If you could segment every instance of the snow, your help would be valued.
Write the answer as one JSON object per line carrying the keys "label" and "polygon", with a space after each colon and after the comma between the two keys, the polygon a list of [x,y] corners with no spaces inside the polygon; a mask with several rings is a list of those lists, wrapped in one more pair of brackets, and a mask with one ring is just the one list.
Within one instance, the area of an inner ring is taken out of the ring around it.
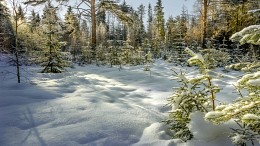
{"label": "snow", "polygon": [[236,133],[236,135],[232,137],[232,140],[234,144],[237,144],[246,143],[246,139],[244,135]]}
{"label": "snow", "polygon": [[240,35],[241,36],[245,35],[249,33],[255,32],[259,32],[260,30],[260,25],[252,25],[250,26],[249,26],[243,29],[239,32],[236,33],[231,36],[231,38],[235,37],[236,35]]}
{"label": "snow", "polygon": [[210,119],[219,117],[224,115],[224,113],[219,111],[210,111],[212,112],[208,112],[205,116],[205,118]]}
{"label": "snow", "polygon": [[[243,44],[247,42],[249,43],[252,43],[256,45],[259,45],[260,40],[259,37],[254,38],[254,40],[253,39],[252,41],[253,36],[259,33],[260,33],[260,25],[253,25],[249,26],[241,30],[241,31],[234,34],[229,38],[233,41],[241,41],[239,42]],[[258,40],[255,40],[256,39],[258,38]]]}
{"label": "snow", "polygon": [[197,54],[195,53],[190,49],[187,47],[185,48],[185,52],[186,52],[192,56],[195,56]]}
{"label": "snow", "polygon": [[188,82],[188,80],[185,76],[184,74],[179,74],[178,77],[179,79],[185,82]]}
{"label": "snow", "polygon": [[259,87],[260,85],[260,78],[259,80],[260,75],[260,71],[257,71],[257,72],[249,74],[244,75],[242,78],[237,81],[239,85],[240,84],[243,84],[244,82],[248,85],[255,86],[255,87]]}
{"label": "snow", "polygon": [[[191,131],[194,133],[195,138],[185,143],[178,139],[171,139],[169,129],[162,121],[166,119],[172,108],[167,105],[167,99],[172,93],[172,87],[178,87],[178,82],[175,80],[171,80],[173,72],[170,70],[173,69],[177,72],[181,70],[186,70],[188,77],[195,77],[198,72],[192,67],[185,68],[158,60],[151,66],[152,77],[150,73],[143,71],[144,66],[125,66],[120,70],[116,67],[112,68],[105,66],[98,67],[94,65],[88,65],[84,67],[80,67],[76,66],[64,73],[58,74],[44,74],[38,73],[42,68],[35,66],[28,67],[24,66],[21,67],[22,83],[17,85],[15,75],[15,67],[7,65],[7,57],[0,54],[0,146],[43,146],[47,145],[54,146],[127,146],[127,145],[140,146],[228,146],[232,145],[230,140],[225,134],[231,125],[221,125],[215,126],[204,120],[201,113],[195,113],[191,116],[192,120],[189,126]],[[217,97],[218,101],[227,102],[237,97],[237,93],[231,93],[232,85],[242,73],[234,71],[227,73],[223,73],[223,78],[213,80],[213,83],[219,85],[224,91]]]}
{"label": "snow", "polygon": [[204,59],[202,55],[198,53],[196,55],[191,58],[190,57],[190,61],[192,59],[196,60],[194,59],[197,59],[203,63],[204,63]]}
{"label": "snow", "polygon": [[254,114],[247,114],[243,116],[243,119],[246,120],[260,120],[260,117]]}
{"label": "snow", "polygon": [[189,60],[197,60],[197,59],[202,63],[204,63],[204,59],[202,55],[199,53],[195,53],[187,47],[185,50],[186,52],[192,56]]}
{"label": "snow", "polygon": [[260,9],[256,9],[248,11],[249,13],[253,13],[260,12]]}
{"label": "snow", "polygon": [[260,77],[259,79],[249,80],[248,80],[247,84],[251,86],[256,86],[257,87],[258,86],[259,88],[260,84]]}
{"label": "snow", "polygon": [[[191,114],[191,122],[189,125],[191,131],[194,135],[194,139],[198,139],[205,142],[209,142],[215,139],[219,139],[218,138],[222,139],[222,141],[218,141],[218,145],[232,145],[232,142],[228,140],[228,133],[230,132],[230,128],[228,127],[234,127],[235,123],[233,122],[229,122],[222,125],[214,125],[210,122],[206,121],[203,117],[203,113],[199,112],[198,112]],[[215,145],[209,143],[206,145],[210,146]],[[224,142],[226,143],[221,143]]]}

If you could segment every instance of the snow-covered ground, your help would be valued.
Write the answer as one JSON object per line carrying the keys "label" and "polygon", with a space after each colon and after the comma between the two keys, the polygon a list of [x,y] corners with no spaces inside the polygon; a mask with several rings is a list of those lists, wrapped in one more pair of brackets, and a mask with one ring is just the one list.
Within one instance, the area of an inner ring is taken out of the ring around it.
{"label": "snow-covered ground", "polygon": [[[167,98],[172,92],[172,87],[178,87],[177,81],[171,80],[172,76],[171,68],[177,71],[181,69],[186,71],[188,76],[192,77],[197,74],[196,68],[184,68],[167,63],[160,60],[153,64],[151,78],[149,72],[143,72],[143,66],[132,66],[124,67],[120,71],[117,67],[111,68],[106,66],[98,67],[94,65],[88,65],[84,67],[76,67],[61,74],[42,74],[38,73],[40,68],[36,67],[22,67],[22,83],[17,85],[15,75],[15,67],[6,64],[6,58],[2,56],[0,59],[0,146],[78,146],[82,145],[91,146],[127,146],[129,145],[140,146],[228,146],[233,145],[227,137],[228,124],[219,126],[214,126],[210,123],[204,121],[201,113],[193,113],[190,128],[196,137],[192,140],[184,143],[177,139],[171,139],[168,134],[167,127],[161,121],[167,118],[170,107],[166,106],[167,102]],[[228,73],[222,73],[222,78],[214,81],[224,90],[218,95],[218,100],[225,101],[231,101],[237,97],[233,85],[241,73],[237,72],[230,72]]]}

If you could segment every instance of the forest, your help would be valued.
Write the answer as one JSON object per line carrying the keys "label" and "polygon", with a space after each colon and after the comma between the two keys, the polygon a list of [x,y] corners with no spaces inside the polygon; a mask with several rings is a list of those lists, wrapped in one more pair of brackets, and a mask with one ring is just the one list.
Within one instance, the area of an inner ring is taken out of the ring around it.
{"label": "forest", "polygon": [[18,145],[23,146],[95,146],[124,146],[128,145],[137,146],[231,146],[256,146],[260,145],[260,0],[185,0],[194,4],[191,12],[184,4],[179,15],[166,18],[163,0],[158,0],[147,5],[141,4],[137,7],[129,5],[127,0],[0,0],[0,146]]}

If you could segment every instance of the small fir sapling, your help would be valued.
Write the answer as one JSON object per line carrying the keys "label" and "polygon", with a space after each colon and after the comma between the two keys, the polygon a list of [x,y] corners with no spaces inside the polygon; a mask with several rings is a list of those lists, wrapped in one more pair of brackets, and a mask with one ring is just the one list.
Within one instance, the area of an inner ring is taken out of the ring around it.
{"label": "small fir sapling", "polygon": [[108,65],[109,63],[111,67],[114,65],[119,65],[121,64],[120,59],[120,55],[121,49],[118,44],[118,41],[114,40],[110,40],[106,43],[108,43],[109,47],[105,49],[107,50],[105,54],[106,57],[105,57]]}
{"label": "small fir sapling", "polygon": [[132,59],[131,64],[133,65],[137,65],[144,64],[144,60],[143,53],[144,52],[142,47],[138,47],[140,48],[135,48],[132,52]]}
{"label": "small fir sapling", "polygon": [[121,55],[122,59],[122,62],[123,60],[124,64],[130,64],[132,56],[131,58],[131,50],[135,49],[129,44],[129,41],[125,41],[122,49],[122,57]]}
{"label": "small fir sapling", "polygon": [[106,54],[107,48],[106,50],[105,44],[101,44],[97,47],[96,52],[96,57],[98,64],[105,65],[106,63]]}
{"label": "small fir sapling", "polygon": [[257,71],[259,72],[244,75],[237,83],[238,83],[238,89],[240,90],[245,89],[248,91],[248,95],[244,96],[243,97],[241,93],[241,97],[234,101],[233,103],[220,105],[216,107],[216,111],[212,111],[206,114],[205,117],[207,120],[211,121],[216,124],[220,124],[228,121],[232,119],[236,121],[240,127],[240,129],[233,129],[233,133],[231,134],[231,138],[232,142],[236,145],[246,145],[247,142],[250,141],[253,143],[257,140],[260,141],[260,71]]}
{"label": "small fir sapling", "polygon": [[91,64],[91,60],[93,57],[92,58],[93,52],[93,51],[89,45],[85,46],[82,46],[82,52],[81,59],[80,63],[85,63],[85,62],[89,64]]}
{"label": "small fir sapling", "polygon": [[[233,103],[220,105],[216,107],[216,111],[212,111],[206,114],[205,117],[207,120],[211,121],[216,124],[220,124],[232,120],[236,121],[240,128],[236,129],[232,128],[233,132],[230,136],[233,143],[236,145],[246,146],[248,142],[251,142],[253,146],[256,141],[260,142],[260,77],[259,64],[258,66],[255,60],[253,63],[245,63],[245,65],[236,64],[236,66],[241,66],[242,70],[245,71],[252,70],[256,69],[257,72],[244,75],[241,79],[237,81],[238,87],[239,92],[241,97],[234,101]],[[259,36],[260,29],[260,25],[253,25],[245,28],[241,31],[234,34],[231,38],[232,41],[238,41],[242,44],[247,43],[256,45],[260,45],[260,34]],[[248,91],[248,93],[245,97],[241,94],[240,90],[244,90],[243,89]]]}
{"label": "small fir sapling", "polygon": [[64,56],[63,55],[60,51],[60,47],[58,43],[54,44],[55,43],[49,45],[49,47],[52,48],[48,51],[50,52],[46,52],[47,56],[42,58],[41,59],[41,66],[42,66],[45,68],[40,72],[45,73],[60,73],[64,71],[64,68],[69,66],[68,63],[68,61],[64,60]]}
{"label": "small fir sapling", "polygon": [[150,69],[151,65],[150,65],[152,62],[152,54],[149,50],[148,53],[145,55],[144,60],[145,66],[144,71],[152,71]]}
{"label": "small fir sapling", "polygon": [[241,45],[245,44],[246,43],[256,45],[260,45],[260,25],[252,25],[250,26],[249,26],[243,29],[239,32],[236,33],[232,35],[230,39],[233,41],[239,41]]}
{"label": "small fir sapling", "polygon": [[195,112],[196,111],[207,112],[208,102],[207,94],[208,96],[207,89],[199,87],[204,83],[202,83],[200,78],[196,78],[190,80],[186,78],[184,73],[182,72],[179,74],[174,71],[175,75],[180,83],[180,87],[176,89],[172,95],[168,98],[169,105],[173,106],[172,107],[172,110],[169,115],[169,117],[167,120],[163,121],[170,126],[170,130],[174,131],[175,133],[172,138],[179,138],[185,141],[189,140],[194,137],[190,131],[188,126],[191,119],[190,118],[191,113]]}
{"label": "small fir sapling", "polygon": [[106,60],[109,65],[110,63],[111,68],[113,66],[114,62],[114,58],[113,53],[114,55],[113,51],[114,53],[114,49],[111,45],[109,48],[108,46],[108,52],[104,55],[106,55]]}
{"label": "small fir sapling", "polygon": [[150,78],[151,76],[151,65],[153,61],[152,58],[152,54],[149,50],[148,53],[145,55],[144,60],[145,65],[144,70],[145,71],[149,71],[150,73]]}
{"label": "small fir sapling", "polygon": [[204,59],[201,54],[194,52],[188,48],[184,49],[192,57],[187,61],[193,65],[198,65],[201,72],[201,75],[197,77],[189,79],[182,72],[179,74],[174,71],[175,75],[180,83],[180,87],[176,89],[172,95],[168,99],[169,103],[172,107],[172,110],[169,115],[168,119],[164,121],[169,125],[171,130],[175,132],[173,137],[182,139],[184,141],[190,140],[193,136],[189,129],[188,125],[190,122],[190,115],[194,112],[199,111],[205,113],[211,110],[215,110],[215,93],[219,92],[220,89],[216,86],[212,86],[212,77],[208,75],[208,70],[205,64]]}
{"label": "small fir sapling", "polygon": [[248,43],[246,44],[251,44],[251,49],[253,53],[253,56],[252,56],[254,60],[253,62],[242,62],[232,65],[231,65],[226,68],[235,69],[241,69],[242,71],[249,72],[259,71],[260,65],[258,58],[259,58],[259,54],[255,53],[257,52],[253,46],[252,45],[260,46],[260,25],[251,25],[232,35],[230,39],[234,42],[238,42],[242,45]]}
{"label": "small fir sapling", "polygon": [[218,46],[215,46],[217,45],[211,42],[214,42],[214,38],[213,40],[208,40],[206,45],[208,49],[199,50],[202,55],[204,59],[205,66],[209,69],[213,69],[217,67],[223,67],[228,64],[229,61],[231,57],[230,57],[229,53],[225,52],[225,46],[226,46],[224,42],[225,42],[225,38],[223,41],[223,45],[222,43],[219,47],[220,50],[214,49]]}
{"label": "small fir sapling", "polygon": [[229,54],[227,52],[219,51],[221,50],[211,49],[205,49],[201,51],[202,54],[205,61],[205,63],[207,67],[207,68],[212,69],[216,68],[217,67],[222,67],[229,63],[230,58]]}
{"label": "small fir sapling", "polygon": [[203,57],[200,53],[195,53],[191,50],[188,48],[186,48],[185,51],[191,56],[192,56],[189,60],[188,58],[188,63],[191,65],[195,65],[199,66],[200,71],[202,75],[202,80],[206,80],[207,81],[207,85],[206,83],[205,86],[209,92],[210,94],[210,96],[212,107],[213,112],[215,109],[215,94],[220,91],[220,89],[212,84],[212,76],[211,76],[207,73],[210,71],[206,63],[204,58]]}
{"label": "small fir sapling", "polygon": [[227,69],[232,69],[237,71],[241,71],[239,70],[246,72],[254,72],[258,70],[259,70],[260,66],[260,62],[240,62],[238,63],[232,64],[228,66],[224,67]]}

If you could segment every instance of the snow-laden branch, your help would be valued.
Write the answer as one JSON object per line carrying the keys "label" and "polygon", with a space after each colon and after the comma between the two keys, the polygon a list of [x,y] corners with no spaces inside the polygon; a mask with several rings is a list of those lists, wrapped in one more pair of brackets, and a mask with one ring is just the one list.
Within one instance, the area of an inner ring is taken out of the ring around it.
{"label": "snow-laden branch", "polygon": [[238,41],[242,44],[249,43],[255,45],[260,45],[260,25],[252,25],[250,26],[249,26],[245,28],[239,32],[236,33],[232,35],[230,39],[232,40],[230,41]]}

